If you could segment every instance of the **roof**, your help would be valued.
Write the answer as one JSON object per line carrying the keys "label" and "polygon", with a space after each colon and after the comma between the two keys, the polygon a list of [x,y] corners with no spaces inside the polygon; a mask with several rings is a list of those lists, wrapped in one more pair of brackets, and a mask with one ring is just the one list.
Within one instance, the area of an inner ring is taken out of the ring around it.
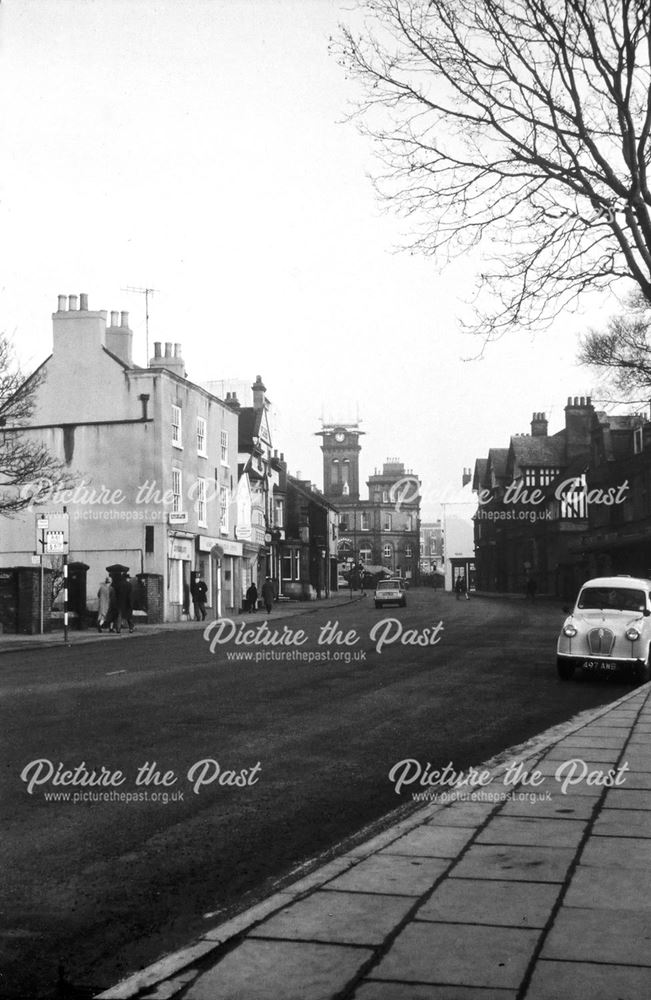
{"label": "roof", "polygon": [[251,407],[241,407],[239,411],[238,450],[242,452],[249,451],[253,443],[253,437],[259,437],[260,427],[264,410]]}
{"label": "roof", "polygon": [[554,436],[530,435],[521,435],[512,437],[510,442],[508,468],[515,474],[515,467],[522,469],[530,467],[559,467],[564,465],[566,460],[566,451],[565,436],[563,432]]}
{"label": "roof", "polygon": [[488,459],[476,459],[472,486],[473,490],[480,490],[485,484],[488,466]]}
{"label": "roof", "polygon": [[624,575],[618,576],[595,578],[585,581],[582,586],[608,587],[615,588],[615,587],[637,589],[641,589],[651,590],[651,580],[645,578],[641,578]]}

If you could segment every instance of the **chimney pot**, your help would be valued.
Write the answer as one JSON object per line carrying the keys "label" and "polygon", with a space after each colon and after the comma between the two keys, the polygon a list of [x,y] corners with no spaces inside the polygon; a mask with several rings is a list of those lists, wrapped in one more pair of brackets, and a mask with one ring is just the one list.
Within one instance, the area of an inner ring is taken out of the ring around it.
{"label": "chimney pot", "polygon": [[175,343],[174,346],[174,357],[178,358],[182,358],[181,351],[181,344],[179,343]]}
{"label": "chimney pot", "polygon": [[129,324],[129,316],[128,311],[121,311],[121,317],[120,326],[123,328],[128,328]]}
{"label": "chimney pot", "polygon": [[165,357],[167,358],[171,358],[172,356],[172,343],[170,342],[165,342]]}
{"label": "chimney pot", "polygon": [[80,311],[88,311],[88,297],[87,293],[80,293],[80,306],[79,304]]}
{"label": "chimney pot", "polygon": [[78,299],[76,295],[69,295],[69,311],[78,311]]}
{"label": "chimney pot", "polygon": [[119,327],[119,313],[116,311],[111,311],[111,327]]}
{"label": "chimney pot", "polygon": [[67,295],[58,295],[58,311],[63,312],[67,311]]}
{"label": "chimney pot", "polygon": [[156,358],[160,358],[161,356],[161,342],[154,342],[154,357]]}

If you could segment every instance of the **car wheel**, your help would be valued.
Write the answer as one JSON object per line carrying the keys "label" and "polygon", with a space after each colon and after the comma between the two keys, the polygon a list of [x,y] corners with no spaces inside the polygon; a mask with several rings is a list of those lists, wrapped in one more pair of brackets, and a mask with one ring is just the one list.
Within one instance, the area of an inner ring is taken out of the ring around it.
{"label": "car wheel", "polygon": [[376,609],[380,609],[382,606],[381,602],[375,601],[375,607]]}
{"label": "car wheel", "polygon": [[572,678],[574,671],[574,665],[570,662],[565,661],[559,657],[557,660],[557,670],[559,678],[564,681],[569,680]]}
{"label": "car wheel", "polygon": [[404,598],[401,602],[400,606],[404,608],[405,606],[406,608],[406,598]]}

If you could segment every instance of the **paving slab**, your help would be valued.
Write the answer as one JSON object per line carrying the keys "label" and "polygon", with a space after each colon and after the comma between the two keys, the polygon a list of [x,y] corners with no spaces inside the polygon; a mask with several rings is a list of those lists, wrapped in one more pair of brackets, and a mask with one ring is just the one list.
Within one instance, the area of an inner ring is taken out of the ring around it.
{"label": "paving slab", "polygon": [[592,830],[592,836],[612,836],[651,837],[651,814],[645,810],[621,809],[603,809],[598,815]]}
{"label": "paving slab", "polygon": [[627,965],[651,966],[651,911],[577,908],[562,905],[557,915],[541,954],[542,958],[572,961],[592,962],[597,955],[600,962]]}
{"label": "paving slab", "polygon": [[541,786],[543,793],[549,788],[550,798],[539,799],[535,801],[528,801],[514,798],[508,801],[500,812],[500,818],[516,816],[544,819],[554,819],[587,820],[591,818],[597,800],[595,796],[569,794],[563,795],[558,792],[558,786],[555,781],[551,786]]}
{"label": "paving slab", "polygon": [[413,897],[364,893],[317,891],[308,897],[293,904],[257,926],[250,933],[249,938],[286,938],[346,944],[375,945],[381,944],[387,936],[400,922],[414,903]]}
{"label": "paving slab", "polygon": [[545,819],[522,817],[509,817],[497,816],[479,834],[476,843],[489,844],[528,845],[571,847],[577,847],[586,829],[586,823],[577,820],[555,819]]}
{"label": "paving slab", "polygon": [[495,989],[482,989],[479,994],[475,987],[397,983],[365,982],[356,991],[353,996],[353,1000],[516,1000],[517,993],[511,990]]}
{"label": "paving slab", "polygon": [[425,857],[377,854],[365,860],[324,887],[325,892],[331,890],[420,896],[433,887],[436,881],[450,865],[449,859]]}
{"label": "paving slab", "polygon": [[576,962],[540,961],[536,967],[525,1000],[554,1000],[586,997],[590,1000],[643,1000],[651,995],[651,969],[638,968],[629,966]]}
{"label": "paving slab", "polygon": [[481,987],[518,988],[540,935],[538,930],[469,925],[416,922],[407,926],[397,938],[388,953],[368,975],[368,979],[388,979]]}
{"label": "paving slab", "polygon": [[495,880],[463,879],[445,879],[416,913],[416,919],[443,922],[474,923],[496,926],[528,927],[532,928],[545,926],[562,886],[556,884],[541,884],[512,882]]}
{"label": "paving slab", "polygon": [[651,790],[651,769],[647,771],[631,770],[626,772],[622,788],[632,789]]}
{"label": "paving slab", "polygon": [[638,810],[646,810],[651,811],[651,790],[646,790],[630,789],[622,787],[608,789],[604,801],[604,809],[616,809],[620,808]]}
{"label": "paving slab", "polygon": [[545,759],[552,761],[555,760],[560,762],[578,758],[584,761],[595,765],[602,764],[613,766],[620,755],[622,748],[621,743],[615,747],[577,747],[563,742],[550,750]]}
{"label": "paving slab", "polygon": [[431,825],[439,825],[467,827],[475,828],[483,823],[496,809],[496,804],[489,802],[459,801],[443,809],[427,822]]}
{"label": "paving slab", "polygon": [[639,873],[641,880],[651,874],[651,840],[647,838],[600,836],[591,839],[582,852],[580,861],[581,865],[604,868],[612,867],[633,869]]}
{"label": "paving slab", "polygon": [[600,869],[579,865],[575,871],[568,890],[563,902],[564,906],[580,908],[651,910],[651,871],[638,872],[634,869],[625,869],[614,867]]}
{"label": "paving slab", "polygon": [[437,824],[418,827],[392,843],[382,850],[380,854],[412,855],[445,858],[455,858],[466,845],[473,835],[473,831],[463,827],[447,827]]}
{"label": "paving slab", "polygon": [[517,845],[504,846],[476,844],[472,846],[466,854],[451,872],[451,877],[509,880],[537,882],[563,882],[576,851],[567,848],[537,847]]}
{"label": "paving slab", "polygon": [[194,982],[185,995],[184,1000],[282,1000],[330,1000],[333,995],[342,990],[359,972],[372,954],[371,950],[336,945],[305,943],[286,941],[261,941],[247,940]]}

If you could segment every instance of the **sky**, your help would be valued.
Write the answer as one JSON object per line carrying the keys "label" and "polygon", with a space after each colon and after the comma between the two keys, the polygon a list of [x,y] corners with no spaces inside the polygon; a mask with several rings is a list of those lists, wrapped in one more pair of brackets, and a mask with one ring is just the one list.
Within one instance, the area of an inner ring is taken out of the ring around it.
{"label": "sky", "polygon": [[591,395],[593,375],[575,364],[578,337],[616,308],[614,300],[592,298],[581,313],[562,316],[550,331],[536,335],[513,330],[477,358],[478,342],[460,331],[458,319],[480,260],[466,257],[440,273],[436,262],[399,250],[407,235],[402,221],[379,207],[369,176],[376,167],[372,147],[346,117],[358,92],[328,48],[340,22],[355,22],[350,3],[333,0],[3,0],[0,15],[0,329],[13,337],[21,364],[29,371],[49,355],[57,294],[89,294],[90,309],[128,310],[134,334],[134,361],[146,364],[144,296],[124,289],[151,287],[149,353],[155,340],[180,342],[191,381],[262,378],[273,406],[276,444],[291,469],[321,486],[320,420],[362,419],[361,479],[395,455],[421,477],[425,519],[438,514],[437,499],[453,497],[463,471],[494,446],[507,447],[511,434],[528,431],[533,411],[546,411],[552,433],[561,429],[568,395]]}

